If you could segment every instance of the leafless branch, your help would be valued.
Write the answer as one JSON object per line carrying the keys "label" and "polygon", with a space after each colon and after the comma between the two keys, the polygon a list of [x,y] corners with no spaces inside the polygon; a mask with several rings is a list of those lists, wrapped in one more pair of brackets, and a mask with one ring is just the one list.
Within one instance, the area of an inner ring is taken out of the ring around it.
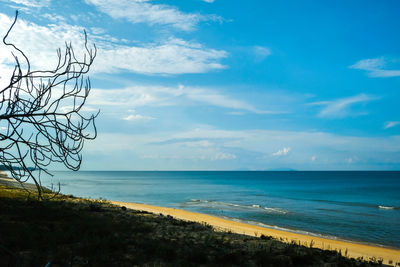
{"label": "leafless branch", "polygon": [[97,51],[96,46],[89,49],[85,31],[85,50],[83,60],[78,60],[71,44],[66,43],[65,50],[57,49],[58,63],[54,70],[40,70],[32,71],[30,62],[24,52],[6,39],[17,21],[18,12],[16,12],[15,19],[4,38],[3,43],[14,50],[13,56],[15,61],[15,66],[7,86],[0,91],[0,124],[5,125],[0,132],[0,163],[4,165],[11,174],[14,179],[21,183],[32,180],[37,187],[39,199],[43,197],[40,177],[43,172],[51,175],[47,169],[50,164],[56,162],[64,164],[69,170],[79,170],[82,160],[81,152],[85,141],[96,138],[97,134],[95,119],[99,113],[87,115],[84,114],[83,109],[91,88],[90,79],[84,77],[88,72],[96,56]]}

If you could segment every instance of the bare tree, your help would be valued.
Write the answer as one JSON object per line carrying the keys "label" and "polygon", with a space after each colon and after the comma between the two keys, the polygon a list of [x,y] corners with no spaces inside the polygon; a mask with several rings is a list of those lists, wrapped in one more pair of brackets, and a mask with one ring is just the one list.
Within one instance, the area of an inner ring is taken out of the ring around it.
{"label": "bare tree", "polygon": [[39,198],[43,198],[43,194],[40,177],[43,172],[51,175],[47,169],[50,164],[56,162],[61,163],[71,170],[79,170],[82,160],[81,153],[85,140],[94,139],[98,133],[94,122],[99,113],[87,115],[83,108],[91,88],[90,79],[84,77],[89,70],[96,56],[97,50],[95,46],[89,50],[85,31],[85,47],[83,60],[78,60],[70,43],[66,43],[63,52],[60,48],[57,50],[58,64],[53,70],[31,70],[31,65],[25,53],[13,44],[7,41],[7,37],[16,23],[18,15],[18,10],[14,20],[2,42],[14,50],[12,54],[15,61],[15,66],[7,86],[0,91],[0,161],[11,174],[13,178],[22,184],[31,179],[36,186]]}

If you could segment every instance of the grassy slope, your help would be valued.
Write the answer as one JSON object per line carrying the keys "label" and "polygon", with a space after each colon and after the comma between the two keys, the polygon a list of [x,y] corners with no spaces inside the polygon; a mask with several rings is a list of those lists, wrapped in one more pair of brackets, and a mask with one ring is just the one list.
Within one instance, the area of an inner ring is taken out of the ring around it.
{"label": "grassy slope", "polygon": [[247,266],[374,266],[373,262],[350,260],[333,251],[328,251],[291,244],[287,244],[266,237],[258,238],[241,235],[213,231],[212,227],[196,223],[177,220],[169,216],[168,217],[120,208],[99,200],[88,200],[61,195],[51,200],[39,201],[27,198],[28,194],[20,189],[0,185],[0,266],[43,266],[50,262],[55,266],[95,266],[170,265],[177,266],[200,265],[230,266],[234,265]]}

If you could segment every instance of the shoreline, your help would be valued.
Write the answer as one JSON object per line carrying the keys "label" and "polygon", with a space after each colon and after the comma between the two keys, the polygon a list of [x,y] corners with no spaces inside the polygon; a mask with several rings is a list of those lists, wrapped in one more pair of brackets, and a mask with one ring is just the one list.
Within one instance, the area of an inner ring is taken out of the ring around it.
{"label": "shoreline", "polygon": [[[257,222],[252,223],[233,218],[221,217],[179,209],[156,206],[144,204],[116,201],[107,201],[107,202],[121,207],[124,206],[129,209],[145,211],[156,214],[169,215],[177,219],[207,224],[212,226],[215,230],[259,237],[262,235],[267,236],[271,236],[279,241],[289,243],[293,241],[299,245],[303,245],[307,247],[319,248],[325,250],[341,251],[341,254],[349,258],[362,258],[366,260],[374,258],[377,260],[382,259],[382,263],[386,265],[396,266],[396,262],[400,264],[400,249],[388,247],[376,244],[359,243],[358,241],[345,240],[334,237],[324,236],[320,236],[310,233],[303,233],[292,230],[269,225],[256,225]],[[17,182],[0,172],[0,184],[11,185],[19,184]]]}
{"label": "shoreline", "polygon": [[400,251],[400,247],[388,246],[390,245],[375,244],[370,242],[354,240],[346,239],[342,237],[339,237],[331,235],[327,235],[310,232],[303,230],[296,230],[277,226],[264,224],[264,223],[253,221],[248,221],[231,217],[210,215],[227,220],[259,227],[285,232],[319,238],[330,240],[342,241],[343,242],[369,246],[374,247],[390,249],[396,251]]}
{"label": "shoreline", "polygon": [[180,209],[162,207],[136,203],[113,201],[108,201],[112,204],[119,206],[124,206],[130,209],[145,211],[157,214],[169,215],[175,218],[187,221],[191,221],[208,224],[212,226],[218,231],[224,231],[253,236],[260,237],[261,235],[270,236],[278,240],[289,243],[293,241],[297,244],[327,250],[332,250],[341,251],[342,255],[352,258],[357,258],[361,257],[366,260],[373,258],[383,260],[383,264],[394,265],[400,261],[400,249],[388,248],[375,245],[364,244],[338,239],[330,239],[325,237],[321,237],[277,229],[269,228],[246,223],[205,214],[188,211]]}

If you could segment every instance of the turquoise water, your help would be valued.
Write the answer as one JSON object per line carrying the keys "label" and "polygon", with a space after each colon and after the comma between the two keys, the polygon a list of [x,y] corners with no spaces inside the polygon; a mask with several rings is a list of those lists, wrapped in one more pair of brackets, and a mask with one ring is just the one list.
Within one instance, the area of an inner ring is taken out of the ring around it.
{"label": "turquoise water", "polygon": [[[78,172],[56,172],[52,182],[61,181],[61,192],[78,196],[142,203],[183,209],[231,218],[255,224],[324,236],[400,248],[400,172],[158,172],[116,171],[103,172],[82,171]],[[43,184],[49,186],[50,180],[44,177]]]}

